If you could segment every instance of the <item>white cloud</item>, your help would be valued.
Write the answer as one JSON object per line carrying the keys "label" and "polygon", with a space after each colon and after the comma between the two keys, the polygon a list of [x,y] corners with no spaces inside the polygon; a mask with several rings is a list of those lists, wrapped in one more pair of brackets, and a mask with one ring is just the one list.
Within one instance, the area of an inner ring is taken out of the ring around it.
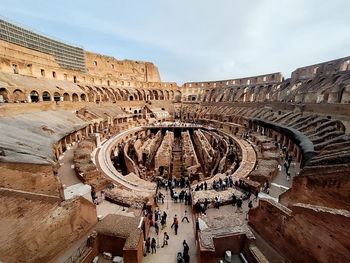
{"label": "white cloud", "polygon": [[[193,80],[221,79],[248,76],[272,72],[281,71],[288,77],[294,68],[349,55],[350,23],[347,12],[350,8],[350,2],[346,0],[323,1],[309,0],[249,0],[245,1],[233,0],[184,0],[114,1],[110,0],[101,2],[72,1],[62,0],[58,2],[30,0],[24,3],[7,0],[0,0],[4,15],[30,24],[39,25],[42,21],[48,34],[64,36],[65,32],[50,30],[50,25],[61,25],[77,35],[73,42],[81,44],[87,49],[92,48],[101,53],[106,49],[103,36],[109,36],[108,52],[115,57],[123,57],[117,52],[125,52],[125,54],[136,54],[142,58],[146,58],[156,63],[160,70],[163,80],[168,81],[176,80],[180,83]],[[82,31],[92,36],[83,38],[78,34]],[[121,49],[120,41],[127,43]],[[79,43],[80,39],[85,39],[83,43]],[[110,47],[115,44],[115,49]]]}

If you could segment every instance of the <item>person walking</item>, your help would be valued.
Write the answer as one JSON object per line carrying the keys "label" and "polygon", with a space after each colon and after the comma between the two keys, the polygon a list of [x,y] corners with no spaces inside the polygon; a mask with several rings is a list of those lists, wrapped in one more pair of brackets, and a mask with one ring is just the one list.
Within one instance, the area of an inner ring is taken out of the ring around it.
{"label": "person walking", "polygon": [[169,236],[166,231],[165,233],[164,231],[163,242],[162,248],[167,245],[168,245]]}
{"label": "person walking", "polygon": [[177,235],[178,231],[179,223],[177,218],[175,218],[174,225],[175,235]]}
{"label": "person walking", "polygon": [[232,197],[232,202],[233,208],[235,206],[237,202],[237,198],[235,194],[233,192]]}
{"label": "person walking", "polygon": [[187,216],[187,210],[185,210],[184,213],[181,223],[182,222],[184,221],[185,218],[189,224],[188,214]]}
{"label": "person walking", "polygon": [[253,206],[252,201],[249,201],[248,204],[248,209],[249,209],[247,213],[246,214],[246,220],[248,220],[248,214],[251,208],[252,210]]}
{"label": "person walking", "polygon": [[153,250],[155,254],[156,252],[156,242],[155,238],[152,238],[151,245],[152,253],[153,255]]}
{"label": "person walking", "polygon": [[242,212],[242,204],[243,202],[241,198],[238,198],[237,201],[237,207],[236,211]]}
{"label": "person walking", "polygon": [[160,234],[159,233],[159,229],[158,222],[155,222],[154,224],[156,235]]}
{"label": "person walking", "polygon": [[146,249],[146,253],[150,253],[150,248],[151,244],[150,237],[148,237],[145,242]]}
{"label": "person walking", "polygon": [[175,224],[175,221],[177,221],[177,215],[176,213],[173,219],[173,222],[171,226],[171,228],[173,228]]}
{"label": "person walking", "polygon": [[189,247],[185,239],[183,242],[183,255],[186,255],[187,254],[188,256],[189,252]]}

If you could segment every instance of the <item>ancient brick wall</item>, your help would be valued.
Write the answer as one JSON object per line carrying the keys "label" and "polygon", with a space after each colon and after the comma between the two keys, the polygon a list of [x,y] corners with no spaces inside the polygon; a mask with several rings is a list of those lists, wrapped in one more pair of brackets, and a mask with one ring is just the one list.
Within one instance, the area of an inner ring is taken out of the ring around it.
{"label": "ancient brick wall", "polygon": [[0,162],[1,177],[0,178],[0,187],[31,192],[36,193],[55,196],[63,198],[62,187],[57,176],[54,176],[53,171],[53,167],[50,165],[28,164],[22,163],[8,163]]}
{"label": "ancient brick wall", "polygon": [[291,207],[291,210],[275,202],[264,200],[260,200],[258,207],[249,211],[249,224],[280,253],[284,255],[293,262],[317,262],[324,263],[332,261],[339,262],[347,262],[350,251],[350,245],[348,241],[349,231],[348,225],[350,221],[350,216],[349,211],[323,208],[307,205],[297,204]]}

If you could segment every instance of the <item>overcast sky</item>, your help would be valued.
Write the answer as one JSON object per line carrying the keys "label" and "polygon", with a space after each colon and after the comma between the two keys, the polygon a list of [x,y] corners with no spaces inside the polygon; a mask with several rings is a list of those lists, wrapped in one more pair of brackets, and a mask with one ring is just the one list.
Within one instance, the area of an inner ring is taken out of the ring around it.
{"label": "overcast sky", "polygon": [[180,85],[184,82],[193,81],[217,80],[257,75],[281,71],[288,78],[291,72],[299,67],[334,59],[350,55],[350,0],[177,0],[126,0],[122,1],[112,0],[91,1],[63,0],[55,1],[45,0],[0,0],[0,13],[3,17],[31,28],[36,31],[82,47],[87,50],[124,59],[144,60],[154,62],[158,67],[163,81],[176,81]]}

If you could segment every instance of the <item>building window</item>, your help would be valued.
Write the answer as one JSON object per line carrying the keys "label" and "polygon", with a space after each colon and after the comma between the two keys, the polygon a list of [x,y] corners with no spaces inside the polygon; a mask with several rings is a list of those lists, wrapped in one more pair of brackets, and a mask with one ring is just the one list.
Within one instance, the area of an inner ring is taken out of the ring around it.
{"label": "building window", "polygon": [[56,72],[54,70],[52,73],[53,78],[56,78]]}
{"label": "building window", "polygon": [[75,76],[73,76],[73,82],[76,83],[77,83],[77,77]]}
{"label": "building window", "polygon": [[115,68],[114,64],[111,64],[111,68],[114,69]]}
{"label": "building window", "polygon": [[67,74],[64,74],[64,80],[67,80],[68,78]]}
{"label": "building window", "polygon": [[102,78],[101,80],[100,78],[100,84],[104,83],[103,82]]}
{"label": "building window", "polygon": [[12,67],[14,74],[18,74],[18,68],[16,64],[12,64]]}
{"label": "building window", "polygon": [[93,84],[95,82],[94,78],[92,78],[91,81]]}
{"label": "building window", "polygon": [[107,80],[107,85],[110,86],[110,82],[111,81]]}
{"label": "building window", "polygon": [[95,61],[93,62],[94,66],[97,66],[97,61]]}
{"label": "building window", "polygon": [[43,69],[41,69],[41,76],[44,77],[45,77],[45,70]]}

